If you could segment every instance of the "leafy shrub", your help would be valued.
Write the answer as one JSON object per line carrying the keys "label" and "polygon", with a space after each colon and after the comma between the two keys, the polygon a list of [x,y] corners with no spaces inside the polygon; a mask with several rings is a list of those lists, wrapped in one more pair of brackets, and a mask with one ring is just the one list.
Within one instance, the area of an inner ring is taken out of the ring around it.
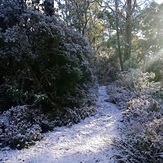
{"label": "leafy shrub", "polygon": [[[120,154],[115,155],[117,162],[121,162],[128,163],[130,162],[137,163],[141,162],[146,163],[150,162],[153,163],[157,162],[161,163],[163,159],[163,153],[162,155],[163,147],[163,127],[162,129],[163,123],[163,100],[161,97],[161,92],[157,93],[162,89],[161,83],[148,82],[150,75],[146,73],[140,75],[145,75],[141,78],[145,79],[140,82],[139,77],[134,78],[136,82],[134,84],[141,87],[135,87],[134,91],[128,88],[128,82],[125,86],[123,82],[127,80],[124,78],[125,80],[120,79],[120,81],[117,81],[118,84],[122,82],[121,89],[117,88],[118,89],[114,92],[118,92],[118,94],[110,96],[116,97],[116,101],[119,103],[124,100],[126,104],[126,107],[123,113],[123,120],[124,125],[121,129],[122,136],[121,140],[115,140],[115,143],[118,149],[120,149]],[[134,95],[133,96],[127,95],[123,95],[133,91]],[[127,82],[131,78],[133,83],[133,78],[128,77]]]}
{"label": "leafy shrub", "polygon": [[135,69],[131,68],[127,71],[125,71],[121,72],[119,76],[119,80],[117,80],[118,84],[125,87],[133,88],[138,89],[140,90],[145,88],[149,88],[149,84],[152,79],[154,79],[155,75],[154,73],[147,73],[149,72],[144,73],[139,69]]}
{"label": "leafy shrub", "polygon": [[118,76],[119,71],[120,72],[117,64],[115,64],[117,63],[113,61],[107,56],[103,56],[97,55],[95,61],[93,61],[94,73],[97,76],[99,83],[104,83],[111,82],[116,80]]}
{"label": "leafy shrub", "polygon": [[163,158],[163,153],[162,155],[163,147],[163,129],[162,127],[163,117],[161,113],[161,109],[154,100],[152,103],[150,99],[144,97],[140,97],[142,98],[136,98],[130,101],[128,109],[124,112],[124,117],[125,129],[124,127],[122,131],[126,137],[121,140],[116,142],[117,146],[121,151],[121,154],[117,156],[117,160],[121,161],[122,162],[131,162],[135,163],[142,162],[146,163],[150,162],[152,163],[156,162],[161,163]]}
{"label": "leafy shrub", "polygon": [[[9,18],[7,14],[2,14],[1,18],[5,18],[3,22],[5,26],[2,26],[3,32],[1,37],[1,41],[4,45],[0,47],[0,62],[1,66],[0,73],[0,102],[1,100],[0,110],[8,109],[9,107],[19,105],[25,105],[25,104],[41,106],[46,111],[58,108],[57,105],[62,106],[62,101],[65,104],[69,96],[76,96],[77,91],[77,87],[79,87],[83,90],[87,88],[84,85],[91,81],[91,70],[89,64],[89,59],[91,55],[91,51],[85,39],[78,33],[66,27],[62,21],[56,16],[51,17],[45,15],[38,11],[33,11],[29,8],[23,10],[20,5],[12,7],[12,2],[5,1],[7,2],[0,6],[1,10],[1,13],[6,12],[10,9],[11,14]],[[5,21],[13,18],[14,16],[19,18],[9,26]],[[21,14],[17,15],[17,11],[20,7]],[[7,4],[8,8],[3,7]]]}
{"label": "leafy shrub", "polygon": [[115,155],[117,162],[121,162],[128,163],[130,162],[137,163],[141,162],[146,163],[150,162],[153,163],[157,162],[161,163],[163,159],[163,153],[162,155],[163,147],[163,127],[162,129],[163,123],[163,109],[162,86],[162,82],[156,82],[150,81],[154,79],[154,73],[142,73],[141,70],[129,69],[129,72],[122,72],[120,75],[120,79],[108,87],[108,89],[110,96],[110,101],[116,104],[119,108],[124,110],[123,113],[123,119],[122,119],[124,126],[122,126],[121,131],[122,136],[120,140],[115,140],[116,147],[120,150],[119,154]]}
{"label": "leafy shrub", "polygon": [[27,107],[23,106],[22,107],[16,106],[18,107],[13,107],[9,110],[3,113],[5,114],[1,115],[0,126],[0,142],[1,146],[0,147],[4,147],[8,145],[12,148],[16,148],[20,149],[28,146],[34,144],[34,141],[39,140],[42,138],[41,131],[42,131],[40,126],[36,123],[34,122],[35,120],[32,114],[36,114],[36,112],[31,114],[31,112]]}
{"label": "leafy shrub", "polygon": [[67,107],[67,108],[62,108],[62,112],[54,112],[52,111],[45,114],[39,109],[34,108],[30,106],[19,106],[13,107],[2,113],[4,114],[0,114],[0,148],[7,146],[11,147],[13,149],[17,148],[18,149],[26,148],[30,146],[35,144],[35,141],[41,140],[43,137],[43,133],[48,131],[53,130],[53,128],[57,126],[61,126],[65,125],[70,126],[75,123],[77,123],[86,117],[91,114],[93,114],[94,110],[93,106],[88,106],[86,103],[84,106],[80,108],[76,108],[72,109]]}
{"label": "leafy shrub", "polygon": [[128,106],[127,103],[130,99],[131,100],[137,96],[137,94],[135,90],[133,89],[129,89],[119,84],[119,81],[116,81],[116,82],[109,84],[108,88],[107,90],[110,97],[109,98],[109,102],[111,102],[117,105],[119,109],[123,110],[127,109]]}

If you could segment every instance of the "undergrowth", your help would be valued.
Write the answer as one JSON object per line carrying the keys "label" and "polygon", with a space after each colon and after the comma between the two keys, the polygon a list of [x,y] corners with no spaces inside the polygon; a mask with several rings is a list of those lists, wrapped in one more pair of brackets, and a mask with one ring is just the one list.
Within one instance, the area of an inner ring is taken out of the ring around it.
{"label": "undergrowth", "polygon": [[[123,72],[120,79],[116,82],[119,92],[119,96],[115,95],[111,95],[112,99],[121,101],[125,100],[126,106],[123,110],[123,120],[124,125],[121,129],[122,138],[119,140],[115,140],[115,144],[120,153],[115,156],[117,162],[124,163],[163,163],[163,98],[162,93],[163,83],[159,82],[151,82],[151,78],[155,75],[148,73],[142,73],[141,70],[131,70],[128,72]],[[125,90],[127,92],[134,92],[134,94],[131,98],[130,94],[128,100],[124,94]]]}

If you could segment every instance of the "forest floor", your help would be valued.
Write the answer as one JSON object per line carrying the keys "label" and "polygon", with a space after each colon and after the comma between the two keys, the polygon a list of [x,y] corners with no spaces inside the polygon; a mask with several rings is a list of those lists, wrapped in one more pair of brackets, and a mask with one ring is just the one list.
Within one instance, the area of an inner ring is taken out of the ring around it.
{"label": "forest floor", "polygon": [[100,86],[98,89],[98,100],[96,103],[97,112],[94,116],[90,116],[83,120],[81,122],[70,127],[59,127],[55,128],[52,132],[45,133],[43,139],[27,149],[17,150],[12,150],[5,147],[0,153],[0,162],[5,163],[23,163],[21,162],[30,163],[115,163],[114,156],[118,152],[113,145],[113,139],[119,139],[120,137],[119,127],[123,124],[120,122],[122,118],[122,111],[117,108],[113,103],[108,102],[110,97],[107,93],[107,86]]}

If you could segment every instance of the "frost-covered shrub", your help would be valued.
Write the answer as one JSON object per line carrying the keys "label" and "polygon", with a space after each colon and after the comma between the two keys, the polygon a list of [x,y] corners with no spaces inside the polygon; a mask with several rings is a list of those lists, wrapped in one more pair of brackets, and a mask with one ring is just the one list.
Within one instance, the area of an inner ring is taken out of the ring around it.
{"label": "frost-covered shrub", "polygon": [[108,91],[109,96],[110,96],[108,100],[110,101],[108,102],[111,102],[117,105],[119,109],[123,109],[122,110],[127,108],[127,102],[129,101],[138,95],[134,89],[128,89],[128,86],[127,88],[121,85],[118,84],[120,83],[116,81],[116,82],[109,84],[108,88],[107,92]]}
{"label": "frost-covered shrub", "polygon": [[[70,29],[56,16],[47,16],[38,11],[34,11],[29,8],[21,9],[21,13],[17,22],[3,30],[1,41],[4,45],[0,47],[0,99],[1,101],[0,110],[7,109],[12,106],[29,104],[39,106],[47,111],[55,109],[58,105],[62,107],[62,102],[66,103],[68,97],[73,95],[75,99],[76,94],[87,88],[87,83],[91,81],[91,69],[89,65],[89,59],[91,55],[91,51],[85,39],[78,33]],[[10,11],[13,15],[17,14],[17,8],[22,7],[18,5],[16,9],[14,8]],[[0,8],[2,12],[9,9],[1,5]],[[77,92],[77,87],[80,87],[81,89]],[[6,2],[12,6],[12,2]],[[6,19],[8,15],[5,15]],[[62,101],[58,100],[62,98]]]}
{"label": "frost-covered shrub", "polygon": [[18,107],[13,107],[7,111],[0,115],[1,119],[0,120],[0,133],[1,131],[0,138],[0,147],[4,147],[8,145],[12,148],[23,149],[21,148],[27,147],[30,145],[34,144],[34,141],[40,140],[42,137],[41,133],[42,131],[40,125],[35,122],[35,118],[34,115],[38,115],[36,113],[36,111],[30,111],[27,107],[23,106],[16,106]]}
{"label": "frost-covered shrub", "polygon": [[135,69],[131,68],[127,71],[123,71],[125,72],[120,73],[119,78],[119,80],[117,81],[119,85],[131,88],[140,89],[148,88],[149,86],[150,80],[154,79],[155,75],[154,73],[147,73],[149,72],[144,73],[139,69]]}
{"label": "frost-covered shrub", "polygon": [[123,117],[123,121],[125,125],[126,126],[122,128],[122,136],[123,134],[122,140],[117,141],[116,144],[118,148],[121,152],[116,157],[119,162],[123,162],[125,163],[130,162],[137,163],[141,162],[146,163],[150,162],[153,163],[158,162],[156,163],[161,163],[163,159],[163,152],[162,154],[163,148],[163,115],[161,110],[163,109],[159,104],[158,102],[153,99],[148,95],[143,95],[138,97],[134,98],[128,102],[128,109],[127,109],[123,112],[124,116]]}
{"label": "frost-covered shrub", "polygon": [[94,60],[93,62],[92,60],[94,74],[96,75],[99,82],[100,83],[106,83],[114,81],[117,79],[119,71],[118,64],[117,65],[115,61],[110,60],[109,56],[105,56],[97,55],[96,56]]}
{"label": "frost-covered shrub", "polygon": [[89,93],[86,98],[80,101],[81,107],[77,108],[77,107],[72,108],[68,107],[63,107],[54,112],[55,111],[50,111],[46,113],[45,113],[41,110],[39,108],[23,105],[25,106],[19,106],[13,107],[5,111],[1,114],[0,115],[0,148],[2,148],[6,146],[10,146],[11,148],[15,148],[20,149],[25,148],[31,145],[35,144],[35,141],[42,139],[43,136],[42,133],[53,130],[55,126],[71,126],[72,124],[80,122],[80,121],[88,116],[93,114],[95,110],[92,104],[92,102],[96,100],[96,98],[93,93]]}
{"label": "frost-covered shrub", "polygon": [[[11,27],[16,24],[19,20],[19,18],[22,13],[23,6],[21,6],[19,5],[19,1],[17,0],[15,0],[11,2],[12,1],[6,0],[3,2],[4,1],[0,1],[0,19],[1,23],[0,24],[0,28],[3,30],[1,31],[5,31],[7,28]],[[12,6],[11,4],[12,3]]]}
{"label": "frost-covered shrub", "polygon": [[163,158],[162,149],[163,151],[162,145],[163,141],[161,139],[155,138],[149,135],[147,136],[146,134],[142,133],[142,135],[138,136],[137,135],[133,136],[128,136],[128,138],[121,141],[115,142],[117,143],[117,147],[121,150],[121,154],[115,156],[118,163],[142,163],[140,162],[147,163],[162,163]]}
{"label": "frost-covered shrub", "polygon": [[163,110],[162,85],[161,81],[156,83],[152,81],[154,76],[152,73],[143,73],[139,70],[130,69],[129,72],[123,72],[120,76],[121,78],[114,83],[108,87],[108,92],[110,96],[109,101],[115,103],[118,107],[123,109],[123,117],[122,121],[124,125],[122,126],[121,131],[122,136],[120,140],[115,140],[116,147],[120,150],[119,154],[115,155],[117,162],[128,163],[130,162],[135,163],[141,163],[139,162],[148,163],[154,163],[156,162],[161,163],[163,159]]}

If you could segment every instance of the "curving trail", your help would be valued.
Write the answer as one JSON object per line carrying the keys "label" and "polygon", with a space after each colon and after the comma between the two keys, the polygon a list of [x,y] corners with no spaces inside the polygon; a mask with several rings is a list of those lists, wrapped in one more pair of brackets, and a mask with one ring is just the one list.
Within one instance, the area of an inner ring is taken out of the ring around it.
{"label": "curving trail", "polygon": [[44,135],[44,139],[36,143],[36,145],[31,147],[28,149],[24,149],[20,151],[18,150],[5,150],[0,152],[0,162],[5,163],[23,163],[21,162],[30,163],[114,163],[114,154],[117,152],[112,145],[112,139],[120,137],[119,135],[118,126],[122,124],[118,121],[122,118],[121,112],[116,106],[111,103],[106,102],[109,97],[106,90],[108,88],[105,86],[100,86],[98,92],[97,111],[96,115],[87,118],[79,123],[74,125],[70,128],[66,127],[61,127],[55,128],[53,132],[49,132]]}

